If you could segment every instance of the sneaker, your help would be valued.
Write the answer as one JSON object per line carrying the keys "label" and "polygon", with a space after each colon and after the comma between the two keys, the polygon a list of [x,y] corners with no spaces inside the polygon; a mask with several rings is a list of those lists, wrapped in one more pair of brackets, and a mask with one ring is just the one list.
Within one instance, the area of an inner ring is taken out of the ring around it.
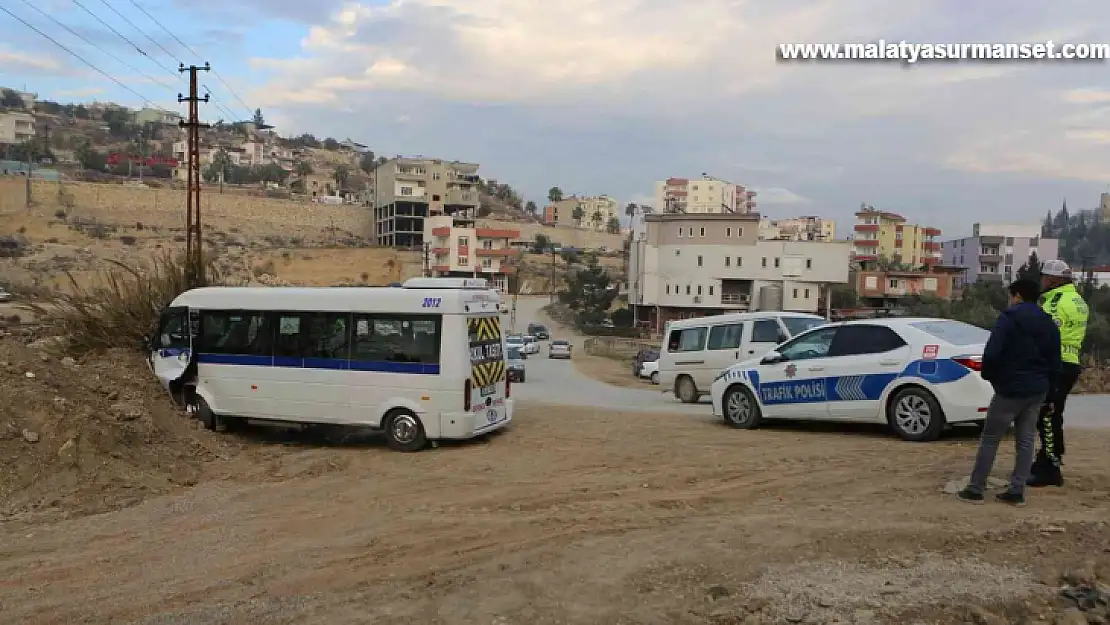
{"label": "sneaker", "polygon": [[1023,507],[1027,504],[1024,495],[1008,491],[996,494],[996,501],[1017,507]]}
{"label": "sneaker", "polygon": [[984,496],[982,493],[973,491],[970,487],[966,487],[959,491],[956,496],[961,501],[974,504],[984,504]]}

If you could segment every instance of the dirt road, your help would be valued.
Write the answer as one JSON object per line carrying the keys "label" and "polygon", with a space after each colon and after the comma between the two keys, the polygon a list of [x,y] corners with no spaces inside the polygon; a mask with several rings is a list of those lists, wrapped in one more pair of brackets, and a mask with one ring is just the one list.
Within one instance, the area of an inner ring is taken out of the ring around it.
{"label": "dirt road", "polygon": [[0,623],[117,622],[162,623],[742,623],[801,619],[900,622],[911,616],[962,623],[972,602],[999,614],[1008,600],[1013,610],[1045,580],[1092,557],[1091,567],[1108,566],[1110,495],[1105,459],[1110,440],[1100,433],[1071,439],[1068,488],[1034,495],[1028,509],[961,505],[939,488],[968,469],[975,442],[966,438],[914,446],[868,430],[768,429],[746,433],[672,414],[525,406],[511,429],[488,440],[404,456],[370,443],[346,448],[245,442],[256,451],[214,480],[122,510],[48,525],[0,524]]}

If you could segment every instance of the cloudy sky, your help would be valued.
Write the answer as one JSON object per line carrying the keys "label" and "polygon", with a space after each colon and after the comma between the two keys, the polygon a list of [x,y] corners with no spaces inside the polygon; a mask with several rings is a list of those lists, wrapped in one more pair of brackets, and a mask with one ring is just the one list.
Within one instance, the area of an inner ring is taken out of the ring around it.
{"label": "cloudy sky", "polygon": [[654,179],[707,173],[759,189],[759,211],[774,217],[814,213],[837,218],[845,235],[861,201],[940,227],[950,236],[968,234],[971,222],[1034,222],[1067,198],[1070,208],[1094,207],[1110,181],[1110,69],[1105,62],[933,62],[781,63],[776,61],[777,43],[865,41],[1110,43],[1110,3],[1091,0],[683,0],[383,0],[359,3],[322,0],[8,0],[5,7],[123,84],[114,83],[6,14],[0,12],[0,83],[59,100],[109,100],[139,105],[143,98],[174,110],[182,82],[173,70],[179,62],[210,61],[218,73],[204,78],[215,100],[203,111],[212,121],[260,108],[282,134],[307,132],[368,143],[379,155],[420,154],[480,162],[485,175],[511,184],[538,203],[553,184],[570,193],[614,195],[623,201],[649,202]]}

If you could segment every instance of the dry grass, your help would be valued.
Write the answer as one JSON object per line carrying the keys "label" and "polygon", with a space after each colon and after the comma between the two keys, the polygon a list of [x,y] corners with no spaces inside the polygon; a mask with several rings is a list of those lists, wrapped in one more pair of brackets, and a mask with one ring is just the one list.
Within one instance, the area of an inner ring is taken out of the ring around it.
{"label": "dry grass", "polygon": [[1110,392],[1110,367],[1094,361],[1088,361],[1084,366],[1082,373],[1073,390],[1074,393],[1105,393]]}
{"label": "dry grass", "polygon": [[[80,285],[73,275],[69,275],[71,293],[59,293],[27,307],[38,317],[53,322],[59,334],[66,337],[68,350],[80,354],[114,348],[136,348],[142,345],[145,334],[154,328],[161,310],[187,288],[184,255],[167,251],[153,259],[147,266],[132,267],[116,261],[109,261],[112,266],[101,274],[99,283],[89,287]],[[220,276],[216,265],[210,257],[204,272],[207,284],[220,283]]]}

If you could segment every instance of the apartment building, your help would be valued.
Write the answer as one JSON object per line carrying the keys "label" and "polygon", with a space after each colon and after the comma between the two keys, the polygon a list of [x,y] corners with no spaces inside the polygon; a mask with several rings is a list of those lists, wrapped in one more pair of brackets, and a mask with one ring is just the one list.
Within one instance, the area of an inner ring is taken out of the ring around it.
{"label": "apartment building", "polygon": [[674,177],[655,183],[655,209],[664,213],[704,214],[719,213],[739,213],[743,214],[755,212],[756,206],[755,197],[757,192],[748,190],[743,186],[708,176],[703,174],[701,178],[693,179]]}
{"label": "apartment building", "polygon": [[16,111],[0,112],[0,144],[9,145],[17,145],[36,138],[35,121],[35,116],[29,113]]}
{"label": "apartment building", "polygon": [[374,171],[374,187],[373,204],[377,244],[399,247],[420,247],[425,240],[425,218],[443,215],[473,220],[480,204],[477,187],[479,183],[478,164],[417,157],[411,158],[397,157],[377,166]]}
{"label": "apartment building", "polygon": [[518,253],[512,242],[520,238],[520,230],[484,227],[465,216],[435,215],[423,219],[424,229],[423,237],[427,244],[427,262],[433,277],[484,277],[495,288],[507,293],[510,260]]}
{"label": "apartment building", "polygon": [[[269,144],[259,141],[248,141],[237,145],[202,146],[199,151],[200,163],[202,170],[214,161],[221,151],[227,154],[230,165],[244,167],[255,167],[273,164],[291,173],[296,163],[293,150],[273,144]],[[174,157],[181,165],[174,170],[174,177],[181,180],[187,180],[187,153],[188,145],[186,141],[174,141],[172,148]]]}
{"label": "apartment building", "polygon": [[[543,220],[546,225],[586,228],[602,231],[606,229],[612,218],[619,218],[620,210],[616,200],[606,195],[583,197],[573,196],[545,206],[543,216]],[[580,207],[581,220],[575,219],[575,214]]]}
{"label": "apartment building", "polygon": [[835,221],[817,216],[803,216],[793,218],[774,220],[765,217],[760,220],[759,237],[764,240],[822,241],[833,241],[836,237],[836,226]]}
{"label": "apartment building", "polygon": [[1059,240],[1041,237],[1041,226],[1037,224],[1011,225],[974,223],[972,229],[972,236],[947,241],[942,244],[942,264],[964,268],[960,283],[981,281],[1010,282],[1016,277],[1017,271],[1034,252],[1042,260],[1057,259],[1059,252]]}
{"label": "apartment building", "polygon": [[180,122],[184,121],[184,117],[179,113],[156,108],[145,107],[135,113],[135,122],[140,125],[149,124],[168,126],[177,126]]}
{"label": "apartment building", "polygon": [[863,306],[870,308],[899,308],[911,296],[930,295],[945,299],[953,298],[960,284],[963,268],[932,265],[921,271],[863,271],[857,272],[854,285]]}
{"label": "apartment building", "polygon": [[876,261],[883,258],[896,263],[917,267],[936,264],[941,261],[940,243],[937,238],[941,235],[941,230],[927,226],[908,224],[902,215],[876,209],[865,204],[856,214],[857,222],[854,226],[854,244],[853,248],[854,260],[862,262]]}
{"label": "apartment building", "polygon": [[659,330],[670,320],[694,316],[760,310],[817,311],[822,288],[831,283],[848,283],[851,241],[820,242],[758,239],[760,218],[754,214],[726,213],[722,214],[647,214],[634,221],[628,264],[629,301],[639,321],[646,321]]}

